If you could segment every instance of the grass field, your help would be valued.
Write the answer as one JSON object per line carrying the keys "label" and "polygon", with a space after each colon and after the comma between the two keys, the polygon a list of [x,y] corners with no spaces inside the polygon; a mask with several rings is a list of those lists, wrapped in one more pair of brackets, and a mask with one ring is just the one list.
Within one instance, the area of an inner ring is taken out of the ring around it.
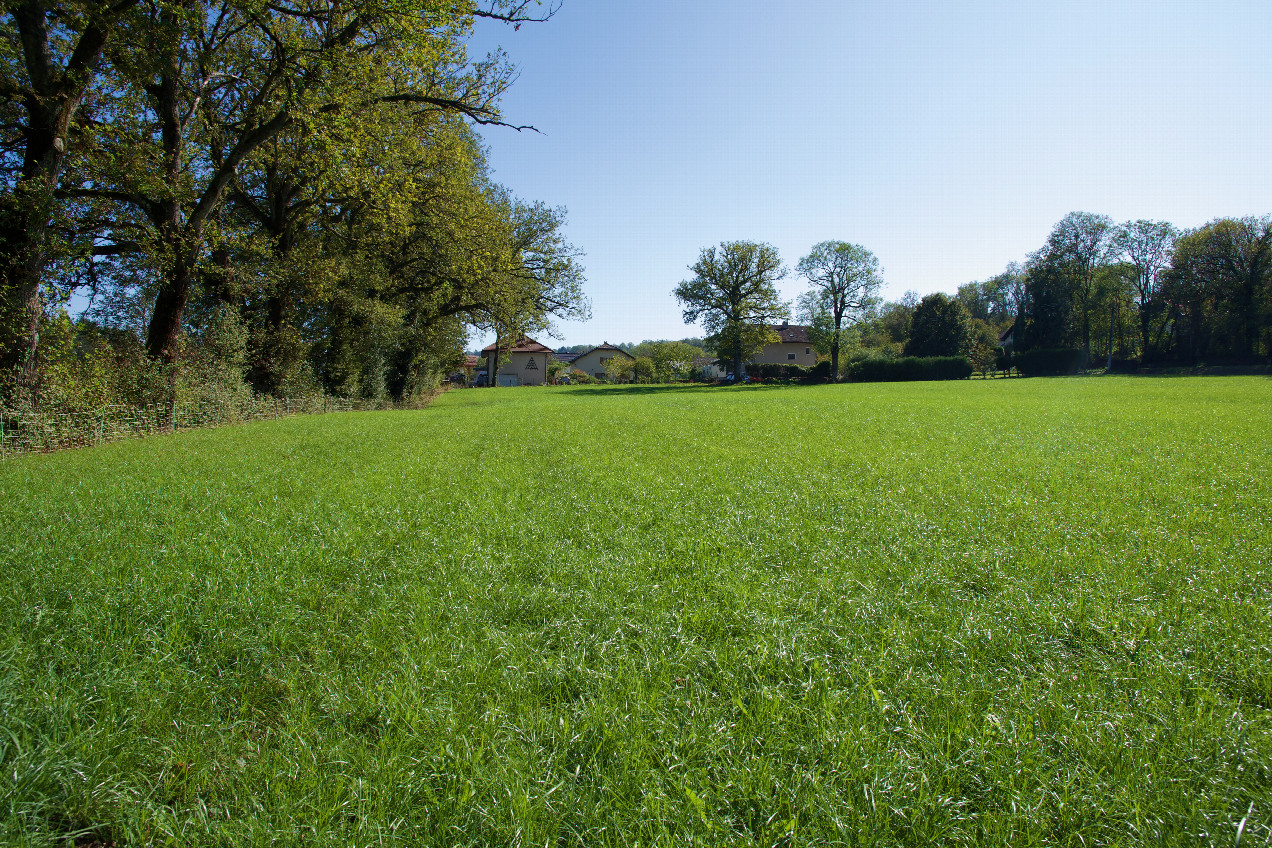
{"label": "grass field", "polygon": [[803,387],[506,389],[450,393],[429,410],[319,416],[154,438],[0,463],[0,843],[19,845],[862,845],[1266,845],[1272,837],[1272,379],[1262,378],[1108,378]]}

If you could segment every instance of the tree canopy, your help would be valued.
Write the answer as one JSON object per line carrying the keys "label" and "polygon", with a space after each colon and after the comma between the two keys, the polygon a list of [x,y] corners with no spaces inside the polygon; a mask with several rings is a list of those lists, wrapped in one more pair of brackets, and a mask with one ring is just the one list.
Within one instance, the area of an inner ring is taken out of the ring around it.
{"label": "tree canopy", "polygon": [[6,179],[0,202],[0,348],[5,397],[39,399],[38,359],[56,353],[39,342],[39,327],[76,291],[89,295],[94,325],[137,335],[150,359],[172,376],[217,346],[204,343],[220,332],[243,338],[242,372],[255,390],[280,394],[306,387],[340,393],[401,395],[458,357],[468,327],[510,335],[545,328],[554,317],[586,317],[581,253],[564,239],[565,210],[516,198],[491,181],[473,124],[504,124],[498,101],[516,74],[503,53],[470,59],[466,42],[478,20],[518,24],[550,17],[525,0],[496,0],[480,5],[454,0],[430,0],[407,9],[373,0],[336,4],[123,0],[110,4],[26,0],[5,4],[7,41],[0,62],[6,121],[0,127],[0,166]]}
{"label": "tree canopy", "polygon": [[842,332],[845,324],[854,324],[866,319],[877,302],[877,294],[883,283],[879,261],[872,252],[862,246],[842,241],[826,241],[818,244],[798,263],[797,270],[812,287],[801,300],[801,311],[812,327],[819,347],[828,348],[832,364],[832,374],[838,376]]}
{"label": "tree canopy", "polygon": [[733,372],[739,380],[745,377],[745,360],[778,337],[767,325],[788,315],[788,306],[778,298],[775,283],[787,274],[776,248],[766,243],[734,241],[703,249],[697,261],[688,268],[695,276],[679,284],[673,292],[682,305],[685,324],[701,321],[710,334],[705,341],[721,359],[731,359]]}
{"label": "tree canopy", "polygon": [[942,293],[934,293],[923,298],[915,308],[912,316],[910,334],[905,350],[906,356],[931,357],[942,357],[966,355],[970,352],[972,340],[970,316],[961,302]]}

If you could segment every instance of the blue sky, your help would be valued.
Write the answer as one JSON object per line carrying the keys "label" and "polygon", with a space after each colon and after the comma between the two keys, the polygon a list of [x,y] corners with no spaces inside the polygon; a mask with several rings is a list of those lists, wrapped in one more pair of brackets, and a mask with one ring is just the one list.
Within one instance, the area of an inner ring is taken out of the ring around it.
{"label": "blue sky", "polygon": [[[560,345],[685,337],[702,331],[683,322],[672,292],[702,248],[727,240],[770,241],[791,268],[818,241],[842,238],[875,251],[884,268],[885,296],[955,290],[961,283],[987,278],[1041,245],[1055,221],[1075,210],[1196,226],[1216,217],[1272,213],[1272,51],[1272,2],[772,2],[768,0],[566,0],[550,22],[512,28],[482,23],[470,47],[477,55],[501,45],[520,68],[520,77],[502,104],[508,121],[535,125],[542,134],[484,128],[494,178],[524,198],[568,208],[568,238],[585,252],[592,321],[559,323]],[[779,288],[788,300],[805,288],[793,273]]]}

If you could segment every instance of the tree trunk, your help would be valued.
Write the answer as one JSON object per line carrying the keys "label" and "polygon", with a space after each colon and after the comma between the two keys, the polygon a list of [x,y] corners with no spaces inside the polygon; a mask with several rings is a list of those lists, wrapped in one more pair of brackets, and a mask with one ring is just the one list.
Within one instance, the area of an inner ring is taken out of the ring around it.
{"label": "tree trunk", "polygon": [[1142,343],[1140,360],[1141,365],[1147,363],[1150,359],[1150,315],[1148,309],[1147,304],[1141,304],[1140,314],[1141,324],[1141,339]]}
{"label": "tree trunk", "polygon": [[1111,370],[1113,365],[1114,333],[1116,321],[1116,300],[1111,300],[1110,307],[1109,332],[1107,354],[1106,370]]}
{"label": "tree trunk", "polygon": [[181,246],[174,251],[173,263],[158,294],[147,334],[146,348],[149,356],[166,364],[174,362],[181,337],[184,309],[188,301],[194,266],[194,250]]}
{"label": "tree trunk", "polygon": [[[170,264],[161,282],[147,334],[146,349],[151,358],[170,365],[175,359],[181,333],[184,309],[187,303],[197,255],[200,232],[185,223],[180,201],[174,197],[154,204],[152,218]],[[177,83],[180,73],[179,63],[174,53],[168,56],[157,84],[149,89],[161,130],[165,176],[172,187],[180,185],[183,166],[184,123],[182,119]],[[164,13],[165,20],[172,13]]]}
{"label": "tree trunk", "polygon": [[47,236],[54,208],[53,193],[64,164],[64,137],[72,108],[79,104],[77,96],[73,103],[66,99],[50,108],[35,104],[29,106],[29,126],[21,179],[11,194],[4,198],[6,206],[3,225],[3,248],[0,285],[4,294],[0,298],[0,364],[5,370],[18,369],[19,385],[34,387],[36,376],[36,357],[43,306],[40,288],[47,259],[46,252]]}
{"label": "tree trunk", "polygon": [[[3,295],[0,300],[0,367],[6,373],[16,373],[18,385],[36,391],[39,334],[43,305],[40,288],[45,261],[44,238],[47,227],[47,214],[42,226],[40,210],[13,208],[5,223],[2,240],[6,266],[3,270]],[[20,201],[7,197],[16,208]]]}
{"label": "tree trunk", "polygon": [[70,124],[93,77],[93,71],[118,20],[137,0],[123,0],[86,23],[63,68],[56,64],[50,46],[48,18],[53,11],[42,0],[23,0],[10,10],[21,45],[22,63],[31,88],[17,97],[26,115],[22,173],[13,191],[7,196],[0,236],[0,369],[20,368],[18,381],[34,389],[42,305],[40,288],[47,259],[47,237],[54,207],[53,196],[65,163],[66,141]]}
{"label": "tree trunk", "polygon": [[838,321],[836,325],[831,342],[832,377],[832,382],[839,382],[839,367],[840,337],[841,331]]}

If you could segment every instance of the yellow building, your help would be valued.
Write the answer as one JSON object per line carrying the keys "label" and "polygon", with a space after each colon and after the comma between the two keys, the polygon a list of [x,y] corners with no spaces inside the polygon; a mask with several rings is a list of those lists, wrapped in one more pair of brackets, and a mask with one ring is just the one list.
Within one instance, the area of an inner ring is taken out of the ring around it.
{"label": "yellow building", "polygon": [[547,379],[547,367],[552,353],[551,349],[527,337],[523,337],[514,344],[491,345],[483,349],[482,353],[486,361],[487,373],[494,376],[490,379],[495,385],[504,386],[543,385]]}
{"label": "yellow building", "polygon": [[630,360],[634,359],[631,355],[617,347],[606,342],[576,357],[570,364],[571,370],[580,370],[592,377],[603,378],[607,376],[606,363],[615,356],[625,357]]}
{"label": "yellow building", "polygon": [[769,325],[769,329],[773,330],[780,338],[779,342],[769,344],[758,354],[749,360],[749,364],[763,364],[768,363],[809,367],[814,366],[817,361],[817,355],[809,337],[810,327],[785,323],[778,325]]}

